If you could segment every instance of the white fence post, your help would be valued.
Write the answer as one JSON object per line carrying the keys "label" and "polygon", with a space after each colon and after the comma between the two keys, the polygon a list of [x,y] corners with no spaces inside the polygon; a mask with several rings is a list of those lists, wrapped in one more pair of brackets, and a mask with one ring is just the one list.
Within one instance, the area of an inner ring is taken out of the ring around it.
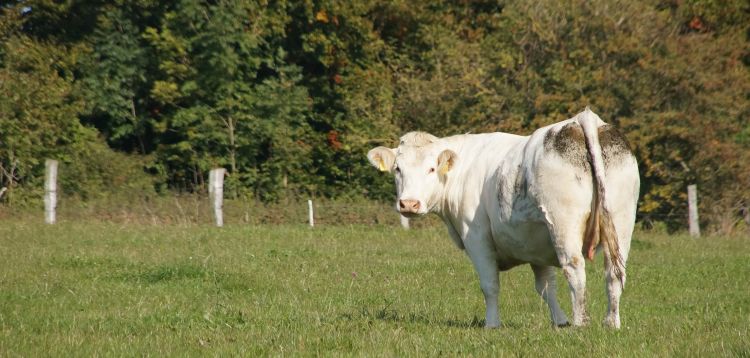
{"label": "white fence post", "polygon": [[695,237],[700,237],[699,219],[698,214],[697,193],[697,189],[696,185],[688,185],[688,194],[689,216],[689,232],[690,236]]}
{"label": "white fence post", "polygon": [[308,200],[309,218],[309,223],[310,227],[314,227],[314,218],[313,205],[312,200]]}
{"label": "white fence post", "polygon": [[57,174],[58,162],[55,160],[47,159],[45,162],[45,194],[44,198],[45,208],[45,223],[50,224],[54,224],[56,221],[56,213],[55,211],[57,203],[57,198],[56,194],[57,190]]}
{"label": "white fence post", "polygon": [[223,182],[226,169],[222,168],[211,169],[209,176],[209,198],[213,205],[213,209],[217,228],[218,227],[223,227]]}
{"label": "white fence post", "polygon": [[401,225],[404,229],[409,229],[410,227],[410,223],[408,218],[402,215],[400,215],[400,219]]}

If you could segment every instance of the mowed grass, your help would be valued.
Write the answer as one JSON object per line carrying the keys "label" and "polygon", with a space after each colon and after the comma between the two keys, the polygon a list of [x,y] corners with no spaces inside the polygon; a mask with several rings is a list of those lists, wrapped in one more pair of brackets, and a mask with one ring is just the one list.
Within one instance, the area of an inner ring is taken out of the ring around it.
{"label": "mowed grass", "polygon": [[[471,264],[462,252],[453,247],[442,226],[408,231],[388,226],[348,226],[328,227],[231,225],[222,229],[206,226],[141,226],[94,222],[63,222],[51,227],[32,220],[12,219],[0,223],[0,356],[81,356],[102,355],[153,356],[216,355],[434,356],[438,355],[511,356],[709,356],[750,356],[750,241],[747,237],[694,239],[637,232],[631,253],[628,284],[622,303],[623,330],[606,329],[600,323],[606,307],[601,257],[588,264],[588,308],[593,320],[587,328],[552,329],[546,306],[534,291],[532,271],[525,265],[501,274],[501,316],[503,329],[483,330],[484,302]],[[567,283],[558,275],[559,295],[566,313],[571,314]]]}

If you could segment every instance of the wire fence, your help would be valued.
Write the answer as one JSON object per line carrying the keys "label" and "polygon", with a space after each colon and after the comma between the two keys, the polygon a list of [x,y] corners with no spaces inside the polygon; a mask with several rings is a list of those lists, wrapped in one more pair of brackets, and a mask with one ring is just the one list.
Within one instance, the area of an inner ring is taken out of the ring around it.
{"label": "wire fence", "polygon": [[[189,195],[153,196],[118,198],[110,198],[106,200],[81,201],[75,198],[62,198],[59,202],[57,210],[58,219],[62,221],[97,220],[138,224],[203,224],[210,225],[214,223],[214,208],[207,195]],[[379,225],[402,226],[400,214],[396,211],[394,203],[390,203],[360,200],[342,200],[312,199],[315,226],[348,225]],[[265,203],[254,200],[225,198],[223,204],[223,221],[228,225],[249,224],[256,225],[265,224],[286,225],[309,224],[309,212],[307,200],[290,200],[272,203]],[[649,228],[664,223],[677,224],[687,230],[688,224],[687,212],[681,213],[638,213],[635,220],[643,226]],[[14,208],[0,204],[0,218],[16,216],[30,216],[43,218],[45,212],[37,207]],[[409,220],[409,227],[414,228],[441,226],[441,221],[435,214]]]}
{"label": "wire fence", "polygon": [[[47,223],[55,223],[56,209],[63,220],[79,220],[94,219],[137,224],[216,224],[222,227],[224,220],[229,224],[311,224],[319,225],[388,225],[418,228],[440,225],[440,220],[435,216],[420,217],[416,220],[406,220],[397,213],[393,204],[363,200],[338,200],[320,199],[304,200],[294,199],[271,203],[265,203],[250,199],[224,199],[222,194],[212,196],[215,200],[212,204],[206,195],[200,194],[165,196],[135,196],[131,195],[84,201],[65,197],[57,206],[55,177],[56,170],[50,172],[48,167],[45,183],[45,211]],[[661,212],[651,213],[637,212],[636,221],[642,228],[665,227],[671,231],[686,230],[692,225],[691,233],[698,228],[697,204],[693,202],[694,211],[687,210],[665,213]],[[740,224],[750,228],[750,210],[743,204],[741,213],[719,215],[718,223],[719,231],[730,232]],[[0,217],[24,215],[33,215],[28,207],[19,210],[0,202]],[[221,193],[223,173],[217,184],[217,190]],[[3,187],[0,191],[0,200],[7,190]]]}
{"label": "wire fence", "polygon": [[[140,197],[136,196],[89,200],[85,201],[70,197],[59,198],[57,209],[57,222],[95,220],[129,224],[156,225],[176,224],[181,225],[215,225],[214,208],[208,196],[196,194],[191,195],[147,196]],[[225,225],[293,225],[309,223],[309,212],[307,200],[287,200],[269,203],[264,203],[256,200],[223,198],[223,221]],[[312,199],[315,226],[350,225],[380,225],[401,226],[401,215],[396,212],[394,204],[362,200],[344,200]],[[43,220],[44,211],[40,204],[15,207],[0,203],[0,218],[22,217]],[[427,215],[410,221],[412,228],[441,225],[440,219],[433,215]]]}

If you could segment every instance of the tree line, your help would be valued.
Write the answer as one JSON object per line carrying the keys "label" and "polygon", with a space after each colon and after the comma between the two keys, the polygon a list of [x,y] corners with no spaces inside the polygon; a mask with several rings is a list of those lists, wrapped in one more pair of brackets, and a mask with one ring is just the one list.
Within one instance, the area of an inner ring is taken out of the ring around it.
{"label": "tree line", "polygon": [[662,221],[673,227],[684,226],[687,210],[685,189],[688,184],[699,184],[702,220],[716,228],[731,231],[748,211],[750,190],[750,6],[743,0],[594,0],[466,0],[444,1],[421,0],[177,1],[135,0],[0,0],[0,187],[8,187],[2,202],[18,206],[39,195],[45,157],[60,159],[64,192],[87,199],[120,190],[138,194],[204,191],[210,167],[227,168],[227,193],[269,202],[309,195],[331,198],[351,197],[392,200],[392,181],[369,168],[364,153],[374,145],[395,145],[399,134],[419,129],[439,136],[467,132],[504,131],[527,135],[540,126],[566,119],[588,106],[625,133],[640,163],[642,191],[638,217],[646,222]]}

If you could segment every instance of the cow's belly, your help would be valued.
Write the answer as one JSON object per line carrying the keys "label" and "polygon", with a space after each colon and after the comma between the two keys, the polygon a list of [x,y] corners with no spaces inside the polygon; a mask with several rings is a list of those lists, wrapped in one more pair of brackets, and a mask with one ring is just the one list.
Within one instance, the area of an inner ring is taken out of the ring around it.
{"label": "cow's belly", "polygon": [[502,224],[493,231],[493,242],[494,240],[498,261],[498,266],[500,270],[506,270],[518,265],[526,263],[545,266],[559,266],[559,262],[546,225],[542,222],[521,222],[523,223],[506,224]]}

